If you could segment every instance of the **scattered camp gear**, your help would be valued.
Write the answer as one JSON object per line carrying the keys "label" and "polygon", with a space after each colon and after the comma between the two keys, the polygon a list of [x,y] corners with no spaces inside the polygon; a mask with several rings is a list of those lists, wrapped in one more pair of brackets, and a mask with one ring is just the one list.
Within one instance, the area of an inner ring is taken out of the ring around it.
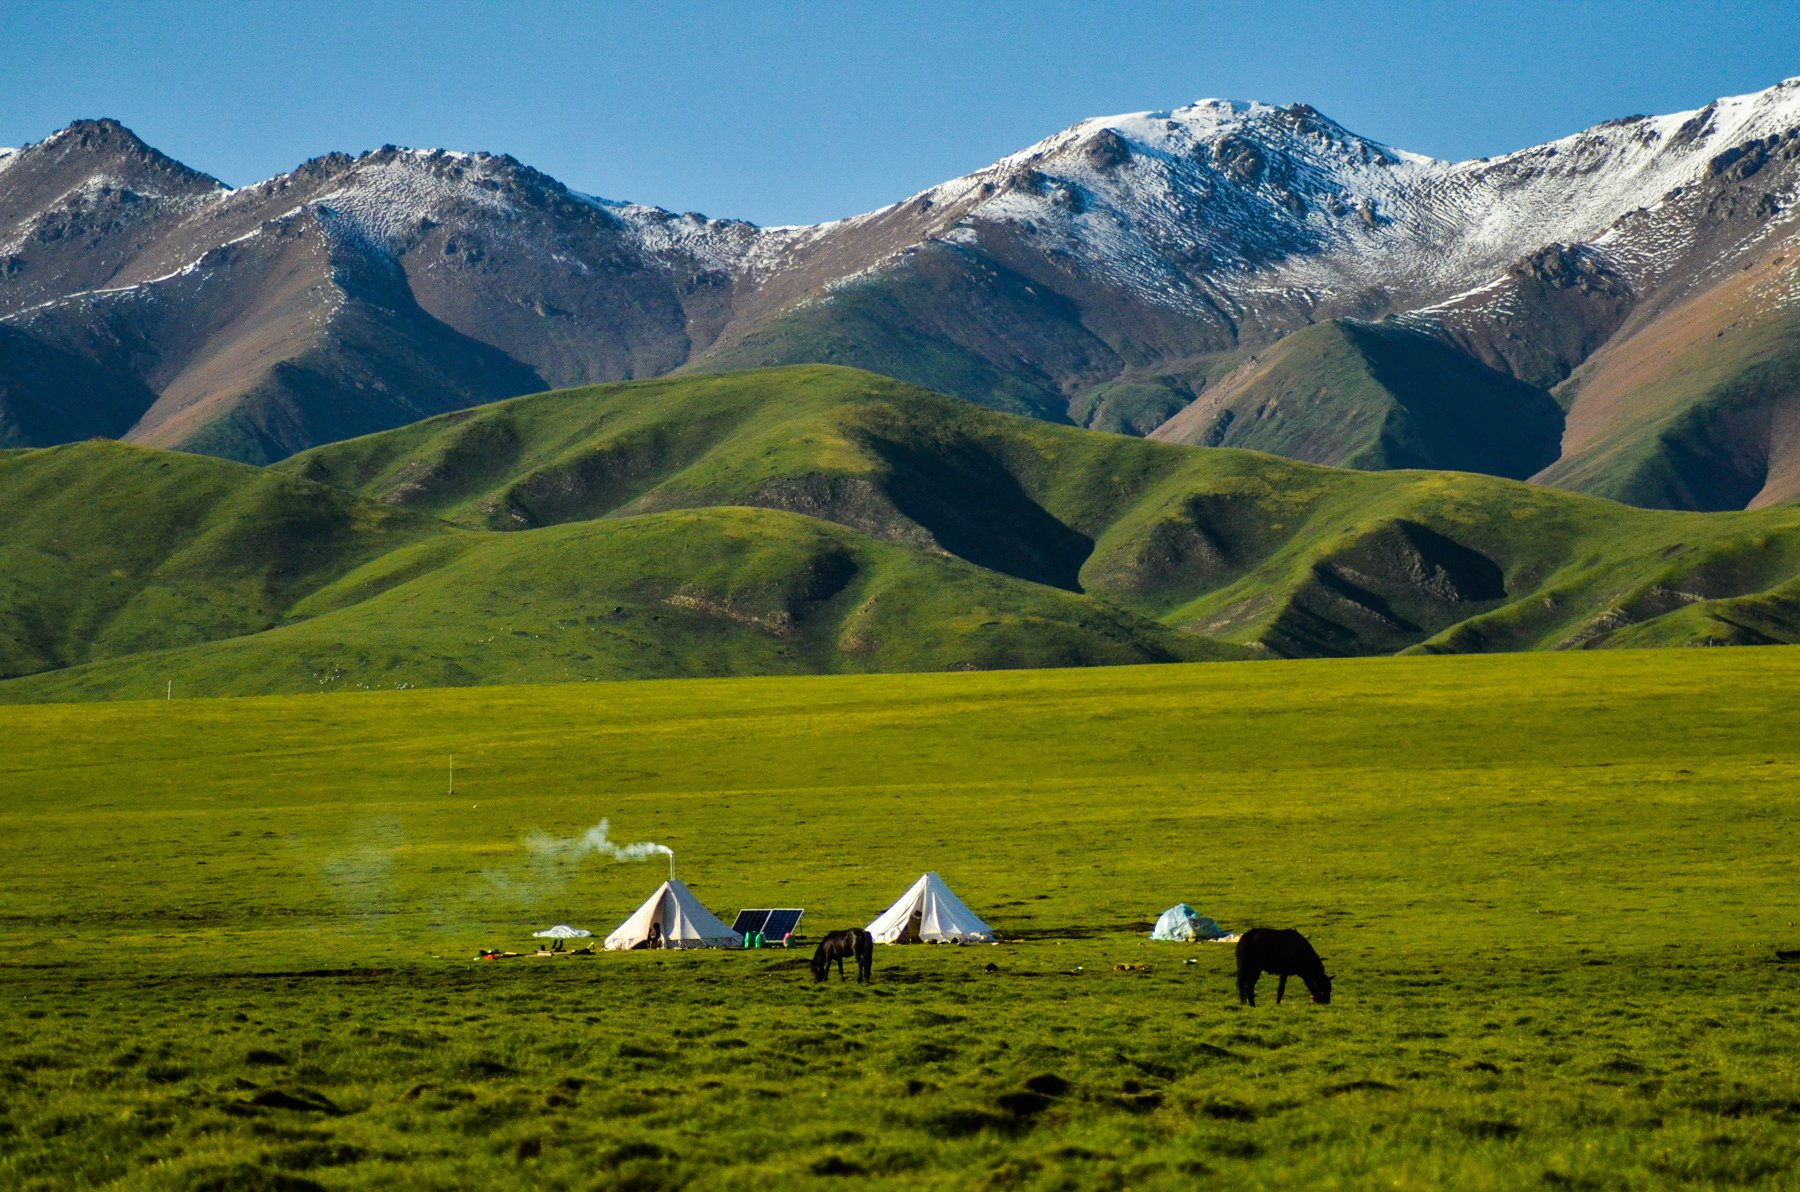
{"label": "scattered camp gear", "polygon": [[628,950],[641,946],[675,949],[700,948],[739,948],[743,946],[742,938],[709,911],[679,879],[671,878],[660,886],[633,914],[604,940],[606,950]]}
{"label": "scattered camp gear", "polygon": [[1180,903],[1161,913],[1150,935],[1150,939],[1162,941],[1189,942],[1221,939],[1228,934],[1217,922],[1201,915],[1186,903]]}
{"label": "scattered camp gear", "polygon": [[867,929],[879,944],[918,941],[932,943],[992,942],[995,938],[992,929],[963,903],[936,872],[926,872],[885,912],[868,925]]}
{"label": "scattered camp gear", "polygon": [[591,937],[592,932],[585,929],[578,929],[566,924],[559,924],[550,928],[532,933],[534,938],[553,940],[550,950],[556,953],[565,952],[566,940]]}

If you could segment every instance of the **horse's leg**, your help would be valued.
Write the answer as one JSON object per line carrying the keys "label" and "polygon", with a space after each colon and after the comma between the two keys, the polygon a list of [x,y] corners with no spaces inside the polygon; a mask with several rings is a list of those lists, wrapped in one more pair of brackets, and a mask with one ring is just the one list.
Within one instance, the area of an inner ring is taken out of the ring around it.
{"label": "horse's leg", "polygon": [[1277,1005],[1281,1004],[1283,998],[1285,993],[1285,985],[1288,978],[1288,974],[1279,974],[1277,998]]}
{"label": "horse's leg", "polygon": [[835,958],[841,981],[845,979],[844,960],[843,956],[840,952]]}
{"label": "horse's leg", "polygon": [[1238,976],[1238,989],[1241,1003],[1254,1007],[1255,1003],[1254,993],[1256,984],[1260,976],[1260,971],[1240,969]]}

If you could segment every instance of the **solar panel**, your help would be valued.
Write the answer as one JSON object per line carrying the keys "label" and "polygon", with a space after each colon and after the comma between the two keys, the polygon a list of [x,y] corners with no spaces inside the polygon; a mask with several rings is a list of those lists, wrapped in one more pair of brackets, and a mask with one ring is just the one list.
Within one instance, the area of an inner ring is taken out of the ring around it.
{"label": "solar panel", "polygon": [[773,941],[781,939],[796,931],[804,913],[803,909],[772,909],[769,914],[768,921],[762,929],[766,939]]}
{"label": "solar panel", "polygon": [[747,933],[761,930],[771,912],[766,909],[747,909],[740,910],[733,923],[733,931],[741,936]]}
{"label": "solar panel", "polygon": [[804,913],[802,908],[757,908],[740,910],[733,924],[733,931],[741,936],[750,933],[760,933],[768,944],[775,944],[796,930]]}

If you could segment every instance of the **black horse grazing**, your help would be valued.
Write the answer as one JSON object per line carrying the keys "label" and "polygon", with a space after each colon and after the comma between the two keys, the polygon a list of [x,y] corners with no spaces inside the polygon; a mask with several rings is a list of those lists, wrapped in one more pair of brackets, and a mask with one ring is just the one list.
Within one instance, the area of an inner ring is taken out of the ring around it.
{"label": "black horse grazing", "polygon": [[821,939],[811,963],[811,968],[816,982],[827,980],[831,962],[835,959],[841,979],[845,979],[844,962],[845,957],[854,957],[857,966],[859,983],[872,983],[873,937],[868,931],[856,928],[830,932]]}
{"label": "black horse grazing", "polygon": [[1255,985],[1263,972],[1278,975],[1277,1005],[1282,1001],[1288,976],[1299,976],[1305,984],[1313,1001],[1320,1004],[1330,1004],[1332,978],[1326,974],[1321,958],[1302,934],[1292,929],[1253,928],[1243,933],[1236,947],[1237,985],[1241,1004],[1255,1005]]}

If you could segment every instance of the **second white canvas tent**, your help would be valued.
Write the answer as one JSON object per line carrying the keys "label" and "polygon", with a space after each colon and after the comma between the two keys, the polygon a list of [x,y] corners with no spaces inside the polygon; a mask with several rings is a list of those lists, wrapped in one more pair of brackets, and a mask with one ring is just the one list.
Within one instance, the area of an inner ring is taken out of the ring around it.
{"label": "second white canvas tent", "polygon": [[877,943],[894,943],[912,939],[934,943],[990,942],[994,940],[993,930],[963,903],[936,872],[927,872],[884,913],[866,927]]}
{"label": "second white canvas tent", "polygon": [[742,946],[742,939],[706,908],[680,880],[671,878],[660,886],[634,913],[604,940],[606,950],[629,950],[650,941],[653,926],[657,931],[658,947],[676,949],[709,947],[737,948]]}

